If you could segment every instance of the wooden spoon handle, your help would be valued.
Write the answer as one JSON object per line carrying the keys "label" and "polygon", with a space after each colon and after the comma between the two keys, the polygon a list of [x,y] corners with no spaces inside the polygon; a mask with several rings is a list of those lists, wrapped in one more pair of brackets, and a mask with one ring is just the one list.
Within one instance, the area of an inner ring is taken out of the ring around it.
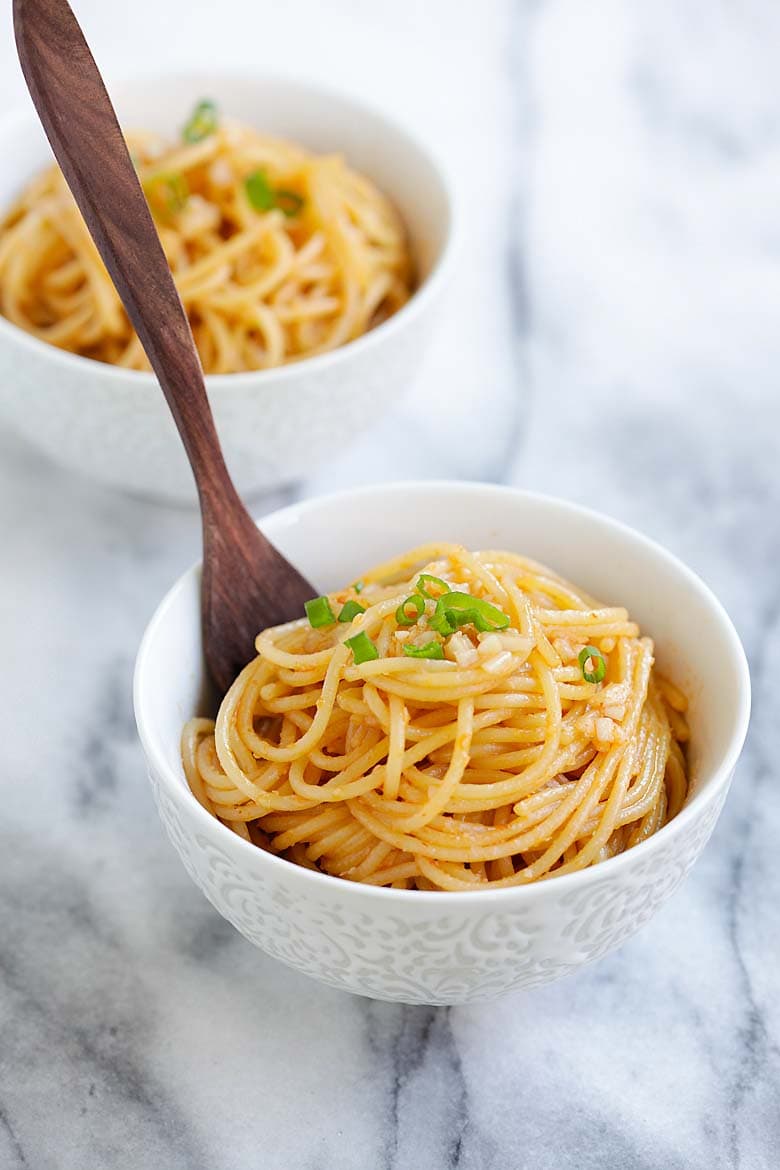
{"label": "wooden spoon handle", "polygon": [[202,503],[235,494],[227,473],[206,392],[203,374],[186,315],[113,108],[98,69],[74,15],[65,0],[14,0],[14,26],[19,57],[30,92],[54,153],[162,387],[192,465]]}

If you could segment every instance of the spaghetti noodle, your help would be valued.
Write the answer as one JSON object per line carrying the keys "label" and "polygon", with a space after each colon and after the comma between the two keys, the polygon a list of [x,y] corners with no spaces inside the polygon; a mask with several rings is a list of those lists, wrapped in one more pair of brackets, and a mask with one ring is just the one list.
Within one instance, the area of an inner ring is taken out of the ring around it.
{"label": "spaghetti noodle", "polygon": [[[232,373],[276,366],[333,349],[361,335],[394,313],[409,298],[412,285],[412,266],[403,226],[394,208],[369,180],[353,172],[338,156],[317,156],[292,143],[267,137],[239,124],[219,120],[211,103],[203,102],[183,131],[183,141],[169,146],[154,134],[130,135],[128,142],[207,373]],[[0,312],[17,326],[56,346],[87,357],[133,369],[149,369],[148,362],[59,169],[53,166],[31,183],[0,224]]]}
{"label": "spaghetti noodle", "polygon": [[214,721],[198,718],[185,725],[182,741],[183,764],[192,792],[206,809],[244,838],[300,864],[351,880],[399,888],[467,890],[512,886],[578,870],[626,850],[655,832],[679,811],[687,794],[685,697],[653,669],[653,646],[622,608],[603,606],[543,566],[505,551],[471,553],[458,545],[420,547],[366,574],[363,582],[306,606],[308,616],[258,635],[257,656],[235,680]]}

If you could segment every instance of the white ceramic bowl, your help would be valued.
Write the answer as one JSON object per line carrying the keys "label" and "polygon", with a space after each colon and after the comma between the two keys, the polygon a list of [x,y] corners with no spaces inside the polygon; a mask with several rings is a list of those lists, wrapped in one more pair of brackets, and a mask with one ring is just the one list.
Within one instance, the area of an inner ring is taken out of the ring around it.
{"label": "white ceramic bowl", "polygon": [[260,526],[305,575],[325,591],[357,578],[366,567],[420,543],[440,539],[520,551],[551,566],[605,602],[623,604],[655,640],[658,664],[690,697],[692,793],[678,817],[644,844],[590,869],[524,887],[464,893],[402,891],[369,887],[306,870],[245,842],[210,816],[189,793],[180,764],[179,743],[183,723],[198,711],[205,685],[199,628],[199,569],[190,569],[164,599],[149,626],[139,651],[135,679],[136,717],[162,822],[189,873],[213,904],[244,936],[269,954],[330,985],[376,998],[422,1003],[461,1003],[547,982],[607,953],[635,932],[675,890],[704,847],[721,812],[749,719],[750,681],[743,649],[727,614],[706,586],[678,560],[639,534],[603,516],[554,499],[488,485],[427,483],[394,485],[312,500],[268,516]]}
{"label": "white ceramic bowl", "polygon": [[[128,128],[149,128],[175,135],[198,98],[211,95],[228,115],[321,152],[342,152],[353,167],[371,177],[396,205],[407,225],[421,283],[407,305],[385,323],[341,349],[274,370],[208,377],[208,389],[228,464],[243,495],[294,481],[360,433],[405,391],[427,344],[450,255],[453,230],[453,199],[443,173],[427,150],[384,116],[347,97],[295,81],[206,74],[141,80],[110,87],[121,123]],[[113,486],[171,501],[195,502],[191,474],[162,395],[152,374],[124,370],[63,352],[27,334],[0,316],[0,415],[57,461]],[[8,206],[27,181],[52,160],[48,144],[33,112],[10,116],[0,124],[0,211]]]}

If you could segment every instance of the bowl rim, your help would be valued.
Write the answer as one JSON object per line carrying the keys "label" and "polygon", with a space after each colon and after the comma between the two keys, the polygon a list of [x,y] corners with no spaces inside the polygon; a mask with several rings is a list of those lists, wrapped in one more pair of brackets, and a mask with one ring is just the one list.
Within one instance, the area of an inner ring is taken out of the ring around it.
{"label": "bowl rim", "polygon": [[[438,152],[380,106],[331,85],[297,79],[291,75],[268,73],[254,75],[244,70],[193,69],[118,75],[108,80],[114,93],[129,92],[133,87],[152,86],[156,83],[186,82],[208,77],[215,89],[224,81],[250,85],[269,83],[308,93],[314,102],[319,98],[341,102],[361,116],[376,120],[420,156],[429,166],[440,188],[445,208],[445,231],[440,249],[430,270],[420,285],[414,288],[408,300],[390,317],[360,336],[334,349],[277,367],[226,374],[205,375],[208,392],[220,395],[252,385],[259,391],[265,384],[285,383],[305,373],[313,377],[349,356],[360,357],[363,351],[392,337],[414,320],[438,294],[451,268],[461,235],[461,215],[455,186],[446,164]],[[128,369],[61,349],[31,334],[0,314],[0,338],[5,336],[42,357],[94,376],[83,381],[96,387],[102,378],[108,381],[129,381],[139,389],[160,393],[156,375],[149,371]],[[6,133],[29,126],[41,129],[34,110],[20,106],[0,115],[0,142]]]}
{"label": "bowl rim", "polygon": [[751,684],[748,662],[739,635],[725,608],[705,582],[674,554],[636,529],[597,510],[555,496],[509,486],[472,481],[432,480],[395,482],[324,494],[274,510],[256,522],[261,526],[316,511],[321,505],[404,492],[435,489],[446,494],[465,492],[488,500],[497,495],[509,496],[537,506],[563,508],[573,515],[608,525],[620,539],[639,543],[652,555],[683,576],[722,627],[730,647],[738,684],[738,699],[733,718],[733,728],[721,760],[675,818],[650,837],[622,853],[575,872],[527,884],[486,890],[448,891],[401,890],[358,883],[307,868],[266,851],[236,835],[202,807],[149,732],[144,715],[143,679],[152,641],[182,591],[189,587],[202,562],[191,565],[165,594],[150,619],[138,649],[134,672],[133,695],[136,724],[149,768],[153,768],[174,800],[186,800],[205,830],[238,851],[238,856],[272,868],[283,876],[292,872],[314,892],[362,896],[414,905],[433,904],[443,910],[469,904],[473,906],[535,897],[542,893],[575,889],[615,874],[651,856],[665,842],[670,842],[695,820],[729,782],[746,740],[751,708]]}

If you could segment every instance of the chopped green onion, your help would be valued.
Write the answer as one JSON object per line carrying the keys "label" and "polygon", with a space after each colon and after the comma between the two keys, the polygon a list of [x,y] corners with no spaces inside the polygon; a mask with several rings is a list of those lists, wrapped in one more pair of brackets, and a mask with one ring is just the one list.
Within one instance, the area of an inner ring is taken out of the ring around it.
{"label": "chopped green onion", "polygon": [[291,217],[297,214],[303,206],[305,199],[294,192],[284,189],[276,189],[272,186],[266,171],[262,169],[258,169],[250,174],[246,179],[244,184],[247,197],[252,207],[258,211],[269,211],[278,207],[286,217]]}
{"label": "chopped green onion", "polygon": [[486,632],[498,627],[491,626],[476,608],[467,608],[462,610],[451,609],[447,611],[447,616],[450,622],[458,629],[462,626],[471,624],[480,632]]}
{"label": "chopped green onion", "polygon": [[185,142],[191,144],[198,143],[216,131],[218,124],[218,115],[217,108],[214,102],[210,100],[202,100],[196,106],[189,120],[182,129],[182,137]]}
{"label": "chopped green onion", "polygon": [[[395,615],[397,623],[402,626],[410,626],[415,624],[425,611],[425,599],[419,594],[413,594],[404,600],[398,607]],[[414,607],[415,611],[413,617],[408,614],[407,609],[410,605]]]}
{"label": "chopped green onion", "polygon": [[[606,661],[603,654],[596,648],[587,644],[579,653],[578,660],[585,681],[592,683],[601,683],[606,675]],[[588,661],[590,661],[592,669],[587,668]]]}
{"label": "chopped green onion", "polygon": [[487,632],[504,629],[510,624],[510,617],[490,603],[464,592],[450,591],[438,598],[435,612],[429,623],[431,628],[445,636],[452,633],[461,626],[472,623],[479,632]]}
{"label": "chopped green onion", "polygon": [[428,624],[431,629],[443,636],[447,636],[455,632],[456,627],[455,623],[450,620],[450,616],[437,603],[437,608],[434,613],[428,620]]}
{"label": "chopped green onion", "polygon": [[430,582],[441,589],[443,594],[447,594],[451,587],[443,580],[433,575],[423,573],[418,577],[417,586],[417,591],[424,597],[435,600],[442,595],[439,593],[434,594],[425,589],[423,582]]}
{"label": "chopped green onion", "polygon": [[[498,608],[485,600],[476,598],[465,592],[449,592],[439,599],[439,603],[452,621],[452,614],[458,614],[466,611],[469,615],[468,621],[473,623],[482,631],[503,629],[509,626],[510,618]],[[457,620],[455,624],[466,624],[466,622]]]}
{"label": "chopped green onion", "polygon": [[345,602],[341,609],[337,620],[341,623],[351,622],[358,614],[365,613],[365,608],[359,603],[351,599]]}
{"label": "chopped green onion", "polygon": [[353,588],[356,593],[361,593],[364,588],[364,581],[360,580],[355,582],[352,588]]}
{"label": "chopped green onion", "polygon": [[310,624],[312,628],[321,628],[335,623],[336,619],[329,600],[327,596],[321,596],[306,602],[304,607]]}
{"label": "chopped green onion", "polygon": [[275,205],[274,193],[265,170],[260,169],[249,175],[245,181],[245,190],[250,203],[255,210],[264,211],[271,210]]}
{"label": "chopped green onion", "polygon": [[290,190],[278,188],[275,192],[275,206],[279,208],[287,218],[291,218],[295,216],[300,212],[304,205],[304,198],[300,195]]}
{"label": "chopped green onion", "polygon": [[169,177],[167,185],[167,199],[169,209],[174,212],[182,211],[189,197],[189,189],[186,178],[181,174],[175,173]]}
{"label": "chopped green onion", "polygon": [[185,176],[177,172],[159,173],[146,179],[144,185],[151,201],[159,205],[170,214],[175,214],[183,210],[189,197],[189,188]]}
{"label": "chopped green onion", "polygon": [[441,642],[432,640],[422,645],[416,646],[417,645],[404,644],[402,650],[403,654],[409,657],[421,659],[438,660],[444,659],[444,650]]}
{"label": "chopped green onion", "polygon": [[355,664],[359,665],[367,661],[378,659],[379,655],[377,648],[365,632],[361,632],[346,640],[345,643],[352,651]]}

